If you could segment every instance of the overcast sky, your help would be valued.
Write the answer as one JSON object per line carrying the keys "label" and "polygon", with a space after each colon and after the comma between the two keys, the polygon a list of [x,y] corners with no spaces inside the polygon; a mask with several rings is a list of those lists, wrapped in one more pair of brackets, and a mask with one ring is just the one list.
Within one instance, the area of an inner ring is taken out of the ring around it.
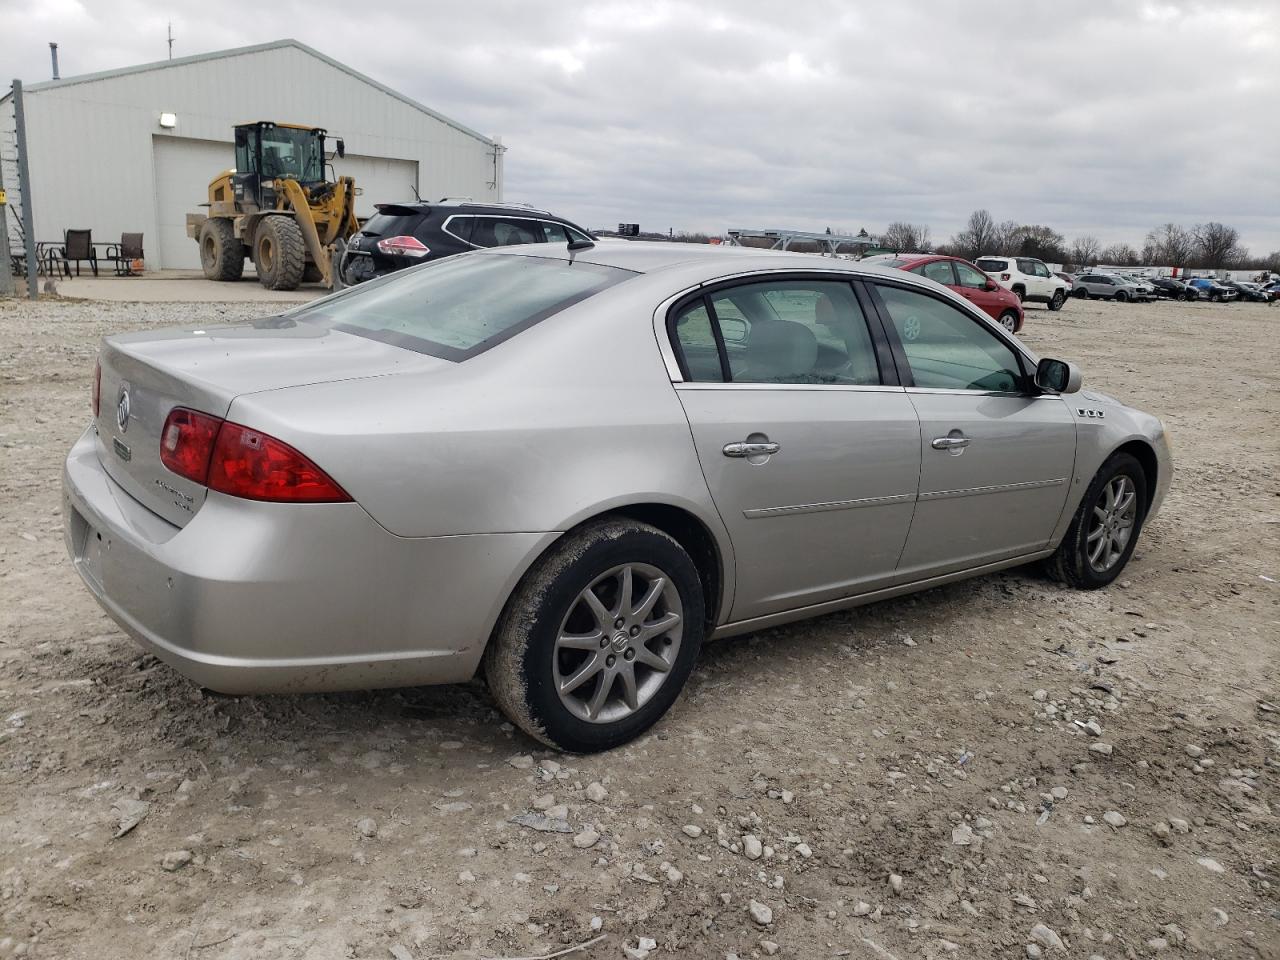
{"label": "overcast sky", "polygon": [[1136,245],[1156,223],[1219,220],[1236,226],[1253,254],[1280,250],[1280,2],[1179,2],[853,2],[722,0],[624,2],[505,0],[457,2],[158,2],[154,0],[0,0],[0,70],[31,82],[49,79],[48,40],[59,41],[63,77],[160,59],[166,55],[166,22],[172,17],[176,57],[292,36],[506,145],[506,198],[542,204],[591,227],[638,220],[645,229],[723,230],[751,226],[880,230],[899,219],[930,224],[935,241],[944,240],[979,206],[996,216]]}

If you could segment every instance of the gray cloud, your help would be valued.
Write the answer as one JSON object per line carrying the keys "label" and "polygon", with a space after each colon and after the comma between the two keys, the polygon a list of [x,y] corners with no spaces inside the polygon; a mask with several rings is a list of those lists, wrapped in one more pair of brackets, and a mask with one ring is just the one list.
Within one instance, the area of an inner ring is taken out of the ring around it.
{"label": "gray cloud", "polygon": [[1219,220],[1234,224],[1255,254],[1280,249],[1280,189],[1274,169],[1280,150],[1280,7],[1273,2],[1097,2],[1076,6],[1045,2],[992,5],[942,2],[905,4],[789,3],[725,0],[555,3],[506,0],[405,5],[308,2],[156,5],[135,0],[46,0],[38,5],[0,0],[0,63],[30,82],[48,77],[47,40],[60,41],[64,76],[161,58],[170,11],[181,55],[293,36],[507,144],[507,197],[544,204],[591,226],[636,219],[648,228],[707,229],[754,225],[877,229],[896,218],[928,223],[944,239],[978,206],[1002,219],[1047,223],[1068,235],[1087,232],[1136,244],[1157,222]]}

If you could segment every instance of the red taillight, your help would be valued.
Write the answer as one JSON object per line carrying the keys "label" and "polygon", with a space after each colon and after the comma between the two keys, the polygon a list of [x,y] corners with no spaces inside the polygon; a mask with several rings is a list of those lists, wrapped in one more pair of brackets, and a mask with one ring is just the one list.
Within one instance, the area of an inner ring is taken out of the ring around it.
{"label": "red taillight", "polygon": [[1011,276],[1009,273],[1001,273],[1001,281],[1006,281],[1010,280]]}
{"label": "red taillight", "polygon": [[376,243],[378,250],[384,254],[406,256],[418,258],[427,256],[430,252],[429,248],[414,237],[410,236],[397,236],[380,240]]}
{"label": "red taillight", "polygon": [[183,408],[175,408],[167,418],[161,438],[161,461],[168,469],[179,475],[224,494],[258,501],[309,503],[351,502],[351,497],[317,466],[293,447],[264,433],[205,414]]}
{"label": "red taillight", "polygon": [[220,430],[209,467],[208,484],[210,489],[242,498],[278,502],[350,502],[351,497],[309,459],[287,444],[260,432],[225,421]]}
{"label": "red taillight", "polygon": [[92,400],[92,411],[95,419],[99,416],[100,410],[101,376],[101,364],[99,359],[95,364]]}
{"label": "red taillight", "polygon": [[161,436],[160,458],[164,466],[177,474],[202,485],[206,484],[209,471],[210,460],[219,431],[223,423],[221,419],[184,408],[174,408],[167,417]]}

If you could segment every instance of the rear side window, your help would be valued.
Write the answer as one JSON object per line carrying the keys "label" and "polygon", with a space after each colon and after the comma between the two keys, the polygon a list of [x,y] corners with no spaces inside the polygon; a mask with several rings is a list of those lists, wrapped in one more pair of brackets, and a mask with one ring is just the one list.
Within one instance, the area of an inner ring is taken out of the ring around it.
{"label": "rear side window", "polygon": [[585,262],[510,255],[464,255],[442,259],[368,284],[362,284],[289,313],[289,317],[453,361],[463,361],[515,335],[546,318],[635,275],[630,271]]}
{"label": "rear side window", "polygon": [[543,233],[540,223],[536,220],[490,216],[475,216],[469,243],[482,247],[492,247],[541,242],[546,242],[547,238]]}
{"label": "rear side window", "polygon": [[981,269],[989,273],[1004,271],[1008,269],[1008,261],[1001,259],[986,258],[988,259],[980,259],[976,261],[976,265]]}
{"label": "rear side window", "polygon": [[910,272],[914,272],[944,285],[955,285],[956,281],[952,271],[951,261],[940,260],[926,263],[920,267],[912,268]]}
{"label": "rear side window", "polygon": [[881,381],[867,324],[850,285],[839,281],[777,279],[722,288],[685,306],[674,318],[674,332],[684,361],[685,373],[691,381],[725,382],[746,383],[831,385],[878,385]]}

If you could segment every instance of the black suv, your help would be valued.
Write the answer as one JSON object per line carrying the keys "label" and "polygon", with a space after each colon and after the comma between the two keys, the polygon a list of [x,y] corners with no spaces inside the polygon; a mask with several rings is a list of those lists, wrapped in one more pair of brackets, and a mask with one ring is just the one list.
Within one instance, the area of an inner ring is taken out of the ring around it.
{"label": "black suv", "polygon": [[563,244],[576,240],[595,240],[588,231],[551,213],[523,205],[445,199],[435,203],[424,201],[376,204],[377,212],[349,242],[343,260],[343,279],[346,284],[357,283],[413,265],[473,249],[506,245],[549,242]]}

